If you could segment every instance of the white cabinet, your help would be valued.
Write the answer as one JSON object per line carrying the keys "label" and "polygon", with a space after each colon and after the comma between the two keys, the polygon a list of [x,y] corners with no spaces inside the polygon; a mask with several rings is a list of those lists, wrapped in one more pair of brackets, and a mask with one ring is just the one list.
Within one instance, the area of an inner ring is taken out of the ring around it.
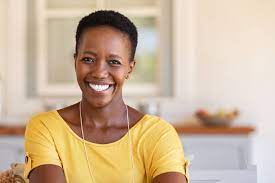
{"label": "white cabinet", "polygon": [[22,136],[15,137],[13,136],[0,136],[0,172],[2,171],[10,168],[10,164],[16,162],[24,162],[24,140]]}
{"label": "white cabinet", "polygon": [[206,170],[211,169],[246,169],[250,164],[251,160],[250,139],[245,135],[186,135],[181,137],[184,146],[185,154],[191,156],[192,160],[190,166],[193,169],[202,169]]}
{"label": "white cabinet", "polygon": [[249,167],[249,168],[241,170],[234,169],[230,170],[192,170],[190,173],[190,177],[191,183],[239,183],[255,183],[257,182],[257,178],[256,167],[254,166]]}
{"label": "white cabinet", "polygon": [[251,166],[251,147],[249,135],[226,135],[218,134],[213,135],[205,134],[189,134],[187,135],[180,135],[184,148],[187,159],[190,159],[190,177],[191,183],[249,183],[257,183],[257,171],[256,166]]}

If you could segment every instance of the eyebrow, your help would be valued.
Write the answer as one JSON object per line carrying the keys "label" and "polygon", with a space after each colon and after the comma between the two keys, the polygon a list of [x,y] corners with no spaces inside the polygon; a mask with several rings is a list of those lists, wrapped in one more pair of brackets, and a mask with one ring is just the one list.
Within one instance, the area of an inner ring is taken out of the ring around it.
{"label": "eyebrow", "polygon": [[[90,51],[83,51],[82,54],[86,54],[90,55],[97,56],[96,52]],[[117,58],[121,59],[123,58],[116,54],[112,54],[112,53],[108,56],[112,58]]]}
{"label": "eyebrow", "polygon": [[118,55],[114,54],[110,54],[110,57],[112,58],[116,58],[123,59]]}
{"label": "eyebrow", "polygon": [[97,54],[95,52],[91,51],[83,51],[83,54],[87,54],[96,56]]}

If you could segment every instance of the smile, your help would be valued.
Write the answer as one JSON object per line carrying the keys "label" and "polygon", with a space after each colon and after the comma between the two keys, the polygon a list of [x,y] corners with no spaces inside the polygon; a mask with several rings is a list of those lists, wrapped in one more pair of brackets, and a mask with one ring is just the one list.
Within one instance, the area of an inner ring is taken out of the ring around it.
{"label": "smile", "polygon": [[95,84],[89,83],[90,88],[91,88],[96,91],[99,92],[107,90],[109,88],[110,88],[111,85],[107,84]]}

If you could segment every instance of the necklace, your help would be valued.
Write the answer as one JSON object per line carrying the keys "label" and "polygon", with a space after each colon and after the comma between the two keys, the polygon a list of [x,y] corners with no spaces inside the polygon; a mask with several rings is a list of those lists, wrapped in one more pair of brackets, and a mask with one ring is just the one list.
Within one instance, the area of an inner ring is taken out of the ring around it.
{"label": "necklace", "polygon": [[[83,128],[82,110],[82,103],[80,100],[79,107],[79,115],[81,128],[81,132],[83,141],[83,145],[86,159],[89,171],[89,173],[93,183],[96,183],[94,179],[94,178],[91,167],[89,161],[89,159],[87,153],[85,138]],[[131,182],[134,183],[134,168],[133,153],[132,142],[130,132],[129,116],[128,109],[127,105],[125,103],[126,115],[128,132],[129,148],[129,154],[131,162],[132,169],[131,172],[132,175],[131,178],[132,179]]]}

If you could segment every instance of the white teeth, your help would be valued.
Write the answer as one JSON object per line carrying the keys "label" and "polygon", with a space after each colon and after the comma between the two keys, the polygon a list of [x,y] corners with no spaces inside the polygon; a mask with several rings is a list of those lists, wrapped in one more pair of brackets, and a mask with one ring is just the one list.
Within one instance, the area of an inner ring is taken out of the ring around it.
{"label": "white teeth", "polygon": [[89,83],[89,86],[96,91],[103,91],[109,88],[110,85],[98,85]]}

